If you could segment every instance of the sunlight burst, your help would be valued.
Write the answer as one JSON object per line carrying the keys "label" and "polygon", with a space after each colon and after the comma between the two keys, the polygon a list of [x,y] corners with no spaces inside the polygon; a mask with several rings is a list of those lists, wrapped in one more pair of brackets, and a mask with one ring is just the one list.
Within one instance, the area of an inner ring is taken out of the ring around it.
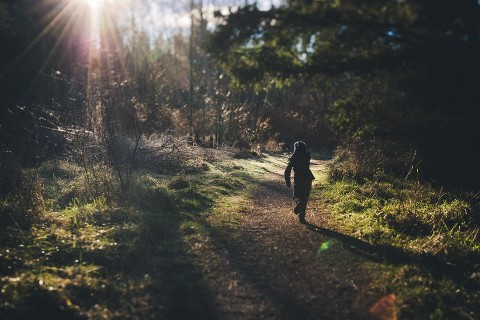
{"label": "sunlight burst", "polygon": [[83,0],[88,6],[90,10],[90,17],[93,30],[94,28],[95,30],[98,26],[99,21],[99,13],[100,7],[103,1],[104,0]]}
{"label": "sunlight burst", "polygon": [[83,0],[90,8],[92,10],[92,14],[94,14],[98,13],[98,9],[102,0]]}

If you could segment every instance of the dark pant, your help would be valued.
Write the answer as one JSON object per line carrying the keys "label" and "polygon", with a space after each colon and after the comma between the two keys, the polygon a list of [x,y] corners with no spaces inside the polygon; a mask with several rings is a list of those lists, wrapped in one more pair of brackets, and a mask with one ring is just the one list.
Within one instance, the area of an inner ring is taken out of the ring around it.
{"label": "dark pant", "polygon": [[307,202],[309,198],[311,190],[311,181],[295,181],[294,184],[294,192],[293,196],[296,203],[294,210],[295,213],[298,214],[300,219],[304,219],[305,217]]}

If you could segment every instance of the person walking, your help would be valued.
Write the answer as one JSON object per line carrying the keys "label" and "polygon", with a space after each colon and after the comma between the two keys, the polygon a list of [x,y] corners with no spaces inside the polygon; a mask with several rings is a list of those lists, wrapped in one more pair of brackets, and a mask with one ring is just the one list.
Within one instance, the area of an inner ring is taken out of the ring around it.
{"label": "person walking", "polygon": [[294,143],[294,153],[289,159],[289,161],[284,173],[285,181],[288,188],[291,188],[291,178],[290,178],[292,167],[294,171],[294,178],[293,195],[296,205],[294,209],[294,213],[297,214],[300,222],[305,224],[306,209],[312,186],[312,182],[315,178],[309,167],[311,157],[306,145],[303,141],[298,141]]}

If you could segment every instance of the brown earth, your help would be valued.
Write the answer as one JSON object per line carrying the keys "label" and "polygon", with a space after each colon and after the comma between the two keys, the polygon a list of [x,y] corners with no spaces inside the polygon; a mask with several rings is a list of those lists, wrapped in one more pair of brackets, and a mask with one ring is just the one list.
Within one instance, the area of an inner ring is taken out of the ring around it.
{"label": "brown earth", "polygon": [[[273,170],[269,170],[259,179],[260,183],[251,189],[251,199],[242,210],[242,215],[237,226],[226,231],[217,231],[213,226],[206,236],[192,238],[186,242],[193,256],[194,264],[199,266],[198,276],[203,279],[192,302],[186,303],[188,293],[181,295],[181,307],[168,313],[171,318],[234,319],[373,319],[368,310],[378,297],[371,297],[369,289],[376,263],[363,255],[341,234],[330,229],[325,209],[313,195],[307,209],[307,224],[301,224],[293,211],[292,190],[285,187],[283,176],[283,163],[276,163]],[[312,166],[317,174],[324,169],[324,161],[313,161]]]}

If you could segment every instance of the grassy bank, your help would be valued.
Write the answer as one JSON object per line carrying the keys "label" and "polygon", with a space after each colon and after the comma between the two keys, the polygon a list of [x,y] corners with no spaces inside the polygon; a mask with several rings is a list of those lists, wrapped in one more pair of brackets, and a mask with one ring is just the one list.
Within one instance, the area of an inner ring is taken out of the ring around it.
{"label": "grassy bank", "polygon": [[351,175],[339,175],[333,165],[329,174],[323,175],[314,190],[313,197],[318,198],[326,206],[333,228],[345,234],[360,240],[372,258],[385,261],[381,275],[372,286],[373,291],[395,294],[400,319],[476,319],[480,314],[478,303],[480,299],[480,247],[479,228],[480,216],[479,195],[465,192],[451,192],[412,180],[396,178],[390,175],[380,174],[371,179],[365,178],[357,179]]}
{"label": "grassy bank", "polygon": [[[38,169],[22,172],[35,181],[22,180],[23,189],[32,189],[25,196],[19,194],[2,199],[2,214],[8,216],[0,227],[0,291],[0,319],[90,319],[167,318],[180,315],[178,309],[188,315],[198,311],[206,315],[210,314],[208,294],[201,272],[193,261],[188,239],[202,235],[211,223],[219,230],[235,227],[238,217],[235,213],[242,210],[226,204],[237,196],[236,205],[242,206],[240,192],[245,193],[251,174],[244,170],[250,160],[242,160],[244,166],[235,164],[229,154],[207,161],[197,159],[198,165],[193,169],[165,174],[155,170],[138,170],[133,173],[130,188],[122,193],[112,170],[104,167],[88,171],[72,161],[57,160],[44,163]],[[27,221],[19,221],[25,212],[30,212]],[[19,206],[26,201],[29,206]]]}

